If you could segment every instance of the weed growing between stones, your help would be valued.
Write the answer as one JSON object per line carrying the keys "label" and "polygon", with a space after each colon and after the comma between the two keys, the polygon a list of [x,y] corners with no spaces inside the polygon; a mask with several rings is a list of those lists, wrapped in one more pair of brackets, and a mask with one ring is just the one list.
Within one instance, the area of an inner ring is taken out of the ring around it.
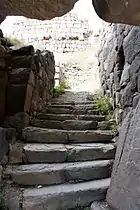
{"label": "weed growing between stones", "polygon": [[64,93],[65,93],[65,89],[63,87],[59,86],[57,86],[56,88],[55,86],[54,93],[54,98],[56,95],[60,95]]}
{"label": "weed growing between stones", "polygon": [[107,119],[111,119],[110,118],[113,113],[113,110],[111,109],[110,98],[108,96],[104,95],[102,91],[98,91],[92,96],[92,100],[95,100],[96,104],[96,109],[98,110],[99,114],[104,115],[108,116],[107,117]]}
{"label": "weed growing between stones", "polygon": [[89,100],[95,101],[96,105],[96,109],[97,109],[100,115],[105,115],[106,117],[106,121],[112,122],[112,125],[108,126],[110,127],[109,130],[111,130],[114,135],[117,131],[117,122],[115,122],[113,114],[113,110],[110,102],[110,98],[108,96],[104,95],[105,94],[101,91],[96,91],[96,93],[92,95],[90,95],[88,100],[91,99]]}
{"label": "weed growing between stones", "polygon": [[65,79],[60,82],[60,87],[61,87],[65,89],[71,88],[70,87],[70,86],[67,80]]}
{"label": "weed growing between stones", "polygon": [[111,129],[112,133],[116,133],[117,131],[117,126],[118,125],[114,124],[110,126],[110,131]]}
{"label": "weed growing between stones", "polygon": [[106,115],[110,116],[110,115],[112,112],[111,108],[110,110],[111,105],[110,107],[110,102],[108,101],[110,101],[109,97],[102,95],[103,96],[99,97],[96,103],[96,107],[100,114]]}
{"label": "weed growing between stones", "polygon": [[60,83],[60,85],[55,87],[54,92],[54,97],[56,97],[60,95],[65,93],[65,89],[68,89],[69,87],[69,85],[67,81],[66,80],[62,80]]}

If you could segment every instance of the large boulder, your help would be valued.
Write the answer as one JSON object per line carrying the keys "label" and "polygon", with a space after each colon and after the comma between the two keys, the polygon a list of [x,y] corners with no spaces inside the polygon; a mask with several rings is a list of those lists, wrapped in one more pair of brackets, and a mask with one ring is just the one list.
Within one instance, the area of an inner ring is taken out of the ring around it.
{"label": "large boulder", "polygon": [[139,14],[140,6],[140,1],[136,0],[98,0],[92,0],[93,5],[98,15],[104,20],[109,22],[120,23],[132,24],[136,25],[140,25],[140,12]]}
{"label": "large boulder", "polygon": [[61,16],[65,14],[71,10],[77,0],[54,0],[12,0],[11,1],[5,0],[1,0],[0,3],[0,22],[2,22],[5,18],[6,16],[10,15],[14,15],[25,16],[29,18],[39,19],[43,20],[45,19],[49,19],[53,18],[57,16]]}
{"label": "large boulder", "polygon": [[136,107],[133,111],[129,112],[123,122],[119,137],[116,155],[113,171],[111,183],[111,185],[108,191],[107,200],[112,209],[119,210],[139,210],[140,208],[140,99]]}
{"label": "large boulder", "polygon": [[[29,18],[44,20],[45,19],[50,19],[55,17],[64,15],[72,9],[77,0],[45,0],[10,0],[12,1],[5,0],[1,0],[0,3],[0,23],[4,20],[6,16],[10,15],[14,15],[25,16]],[[95,10],[100,17],[104,20],[110,22],[120,23],[124,23],[138,25],[140,24],[140,15],[139,11],[140,5],[140,1],[136,0],[116,0],[118,1],[110,0],[92,0]]]}

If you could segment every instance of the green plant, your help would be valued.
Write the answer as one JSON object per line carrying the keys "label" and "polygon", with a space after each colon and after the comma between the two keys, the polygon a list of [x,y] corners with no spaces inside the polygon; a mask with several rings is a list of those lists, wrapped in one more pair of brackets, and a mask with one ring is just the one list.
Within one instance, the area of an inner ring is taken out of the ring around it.
{"label": "green plant", "polygon": [[8,210],[7,204],[6,203],[4,197],[3,187],[1,185],[0,187],[0,210]]}
{"label": "green plant", "polygon": [[65,93],[65,89],[69,88],[69,85],[66,79],[62,79],[64,80],[61,80],[60,85],[55,87],[54,90],[54,96],[55,96]]}
{"label": "green plant", "polygon": [[110,98],[108,96],[104,95],[102,91],[98,91],[94,96],[94,100],[96,101],[96,107],[100,114],[106,115],[107,117],[107,118],[109,117],[110,119],[110,116],[112,113],[110,101]]}
{"label": "green plant", "polygon": [[112,133],[116,133],[117,131],[117,126],[118,125],[114,124],[110,126],[110,131],[111,129]]}
{"label": "green plant", "polygon": [[64,78],[60,81],[60,87],[64,88],[65,89],[69,88],[70,86],[68,81]]}
{"label": "green plant", "polygon": [[102,97],[98,99],[96,103],[96,107],[100,114],[106,115],[110,115],[111,113],[110,105],[109,100],[110,100],[109,97],[105,96],[102,96]]}
{"label": "green plant", "polygon": [[59,86],[57,86],[56,88],[55,86],[54,93],[58,94],[62,94],[65,93],[65,89],[63,87]]}

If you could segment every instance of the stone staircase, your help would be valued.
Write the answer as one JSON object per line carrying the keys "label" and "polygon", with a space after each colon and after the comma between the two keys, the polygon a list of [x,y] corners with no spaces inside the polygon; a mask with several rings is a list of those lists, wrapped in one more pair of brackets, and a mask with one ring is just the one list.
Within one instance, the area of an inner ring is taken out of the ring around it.
{"label": "stone staircase", "polygon": [[22,163],[18,164],[8,165],[4,173],[4,177],[10,177],[16,186],[20,187],[22,196],[21,195],[22,210],[56,210],[79,209],[82,207],[88,207],[82,209],[90,209],[91,202],[103,200],[105,199],[107,190],[110,183],[110,179],[114,156],[115,156],[115,146],[112,141],[113,135],[110,130],[101,130],[100,123],[104,124],[105,116],[100,116],[95,106],[95,102],[88,101],[84,102],[71,102],[73,101],[65,102],[56,100],[49,103],[44,113],[38,113],[37,117],[31,120],[31,127],[28,127],[23,130],[22,157]]}

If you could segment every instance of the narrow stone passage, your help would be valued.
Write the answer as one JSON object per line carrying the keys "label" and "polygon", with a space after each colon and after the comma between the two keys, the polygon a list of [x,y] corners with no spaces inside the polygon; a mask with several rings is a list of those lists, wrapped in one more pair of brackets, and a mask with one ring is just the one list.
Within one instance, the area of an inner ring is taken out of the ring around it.
{"label": "narrow stone passage", "polygon": [[65,94],[50,101],[45,110],[37,114],[36,118],[31,120],[31,126],[24,129],[23,132],[23,141],[20,146],[22,149],[22,163],[17,165],[14,164],[7,167],[4,173],[4,177],[11,177],[12,181],[21,191],[22,196],[21,201],[23,210],[57,210],[78,209],[85,207],[84,209],[98,209],[91,202],[104,200],[110,183],[110,179],[115,151],[115,146],[112,141],[113,137],[111,130],[102,130],[100,126],[100,122],[104,123],[105,116],[100,116],[96,109],[95,101],[87,101],[87,94],[81,92],[76,94],[67,91]]}

